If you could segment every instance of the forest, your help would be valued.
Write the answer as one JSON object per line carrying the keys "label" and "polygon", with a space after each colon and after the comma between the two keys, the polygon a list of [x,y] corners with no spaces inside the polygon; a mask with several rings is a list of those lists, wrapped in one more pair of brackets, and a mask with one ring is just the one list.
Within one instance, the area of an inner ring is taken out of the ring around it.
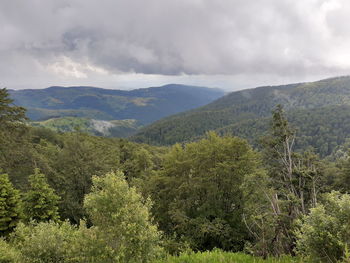
{"label": "forest", "polygon": [[307,128],[290,123],[282,104],[275,105],[268,119],[264,135],[254,139],[254,144],[242,138],[211,131],[191,142],[178,143],[171,146],[152,146],[118,138],[107,138],[89,135],[80,131],[61,133],[41,127],[27,126],[26,109],[15,105],[6,88],[0,91],[0,262],[112,262],[155,262],[267,262],[350,262],[350,160],[344,143],[341,154],[326,158],[324,154],[315,151],[304,138],[298,138],[298,130]]}
{"label": "forest", "polygon": [[140,129],[131,139],[137,142],[142,142],[157,145],[170,145],[180,142],[189,142],[202,136],[211,129],[222,135],[234,135],[248,140],[255,148],[259,148],[259,138],[267,132],[271,116],[271,111],[279,104],[283,105],[286,116],[297,133],[298,139],[295,146],[296,151],[303,150],[310,146],[323,158],[337,153],[340,146],[346,143],[350,129],[348,124],[350,104],[350,76],[325,79],[320,81],[278,86],[266,86],[232,92],[211,103],[201,107],[164,118]]}

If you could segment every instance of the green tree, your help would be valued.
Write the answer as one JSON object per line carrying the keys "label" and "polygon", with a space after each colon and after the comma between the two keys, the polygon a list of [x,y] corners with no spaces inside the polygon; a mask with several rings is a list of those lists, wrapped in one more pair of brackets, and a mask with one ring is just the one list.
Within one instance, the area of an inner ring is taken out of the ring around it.
{"label": "green tree", "polygon": [[149,200],[144,201],[140,194],[137,193],[135,188],[130,188],[127,183],[122,173],[109,173],[100,177],[94,176],[92,191],[85,198],[84,205],[92,221],[93,225],[85,239],[85,243],[89,241],[88,236],[93,237],[94,242],[90,242],[90,246],[86,245],[82,249],[82,257],[86,256],[86,260],[92,257],[97,261],[88,261],[91,262],[147,262],[159,255],[161,250],[159,246],[160,236],[156,226],[152,224],[151,216],[149,211],[151,205]]}
{"label": "green tree", "polygon": [[[261,196],[261,201],[256,203],[256,207],[260,207],[256,210],[255,215],[251,217],[250,228],[253,229],[253,225],[255,225],[254,237],[261,250],[257,253],[266,256],[268,254],[279,255],[287,253],[293,253],[294,243],[295,243],[294,226],[295,220],[303,215],[307,214],[310,208],[315,206],[317,202],[317,196],[321,188],[320,185],[322,174],[317,156],[310,151],[306,151],[303,153],[295,153],[294,148],[296,137],[296,133],[290,126],[281,105],[277,105],[272,114],[272,119],[269,134],[262,139],[263,151],[263,158],[267,171],[267,176],[264,191]],[[265,207],[262,212],[261,207]]]}
{"label": "green tree", "polygon": [[71,249],[74,245],[75,236],[78,235],[77,229],[68,222],[61,222],[59,223],[50,221],[52,222],[41,222],[37,224],[31,224],[26,225],[21,222],[11,236],[11,244],[20,252],[22,260],[20,262],[43,263],[52,263],[75,262],[69,260],[75,256],[71,253]]}
{"label": "green tree", "polygon": [[8,234],[15,228],[19,221],[21,217],[21,211],[20,207],[21,205],[19,191],[15,189],[9,179],[7,174],[0,174],[0,235],[4,236]]}
{"label": "green tree", "polygon": [[70,133],[64,135],[64,144],[55,161],[54,168],[58,173],[56,181],[57,183],[58,192],[62,198],[61,209],[63,218],[67,218],[72,222],[78,224],[80,220],[86,216],[83,206],[84,196],[89,193],[92,185],[92,175],[102,175],[118,167],[119,161],[119,151],[117,146],[113,142],[104,138],[100,138],[78,133]]}
{"label": "green tree", "polygon": [[0,124],[1,130],[7,130],[10,128],[14,128],[20,123],[26,120],[25,114],[25,110],[23,107],[19,107],[13,104],[13,100],[9,97],[9,94],[5,87],[4,89],[0,89]]}
{"label": "green tree", "polygon": [[178,238],[184,237],[193,249],[208,250],[215,247],[227,250],[241,250],[247,237],[246,227],[242,221],[242,216],[244,204],[243,193],[241,187],[245,177],[250,176],[258,172],[259,168],[258,156],[244,140],[234,137],[220,137],[214,133],[209,133],[206,138],[194,143],[187,144],[183,147],[176,144],[164,158],[163,169],[153,177],[150,183],[150,192],[155,205],[153,210],[159,223],[160,229],[170,236],[175,233]]}
{"label": "green tree", "polygon": [[38,222],[45,221],[58,221],[59,219],[58,206],[59,196],[55,194],[54,189],[52,189],[48,183],[45,175],[41,173],[38,169],[35,169],[35,173],[29,176],[29,180],[30,188],[24,195],[24,214],[25,218],[29,221],[34,220]]}
{"label": "green tree", "polygon": [[13,100],[10,98],[7,90],[4,88],[0,90],[0,170],[7,173],[11,176],[11,181],[16,184],[20,182],[21,183],[26,180],[17,176],[18,182],[14,179],[14,175],[22,174],[31,163],[32,148],[28,141],[28,127],[23,123],[26,119],[25,114],[25,109],[17,106],[13,104]]}
{"label": "green tree", "polygon": [[21,260],[19,251],[10,244],[5,241],[6,240],[0,239],[0,262],[3,263],[21,263]]}
{"label": "green tree", "polygon": [[322,203],[311,209],[310,214],[304,217],[300,222],[301,227],[297,232],[297,249],[298,253],[309,257],[316,262],[339,262],[345,255],[346,251],[350,246],[350,194],[340,194],[339,192],[325,193]]}

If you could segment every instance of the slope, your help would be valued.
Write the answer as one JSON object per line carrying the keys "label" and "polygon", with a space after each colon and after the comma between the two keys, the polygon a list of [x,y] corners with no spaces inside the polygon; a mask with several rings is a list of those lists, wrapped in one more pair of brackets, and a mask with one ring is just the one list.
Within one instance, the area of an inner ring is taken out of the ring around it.
{"label": "slope", "polygon": [[203,87],[170,84],[160,87],[155,87],[143,89],[128,90],[112,90],[81,86],[77,87],[59,87],[57,86],[44,89],[12,90],[9,91],[11,96],[17,105],[27,108],[27,115],[32,120],[44,120],[48,119],[68,116],[77,117],[82,117],[101,120],[116,120],[131,119],[135,120],[141,124],[147,124],[166,116],[201,106],[206,104],[224,95],[222,90]]}
{"label": "slope", "polygon": [[254,143],[267,129],[272,109],[278,104],[283,105],[292,124],[299,129],[298,134],[300,138],[298,142],[299,147],[307,145],[314,146],[323,156],[331,153],[337,145],[343,143],[350,133],[347,123],[350,119],[350,77],[339,77],[310,83],[305,83],[277,86],[270,86],[233,92],[205,106],[165,118],[141,129],[132,139],[139,142],[166,145],[193,140],[203,135],[210,130],[215,130],[221,133],[234,134],[246,138]]}
{"label": "slope", "polygon": [[47,128],[57,132],[72,132],[77,131],[90,134],[92,135],[108,137],[126,137],[131,135],[135,133],[139,127],[137,121],[129,119],[119,120],[113,120],[109,121],[84,118],[76,117],[62,117],[58,118],[53,118],[43,121],[39,121],[29,122],[30,126]]}

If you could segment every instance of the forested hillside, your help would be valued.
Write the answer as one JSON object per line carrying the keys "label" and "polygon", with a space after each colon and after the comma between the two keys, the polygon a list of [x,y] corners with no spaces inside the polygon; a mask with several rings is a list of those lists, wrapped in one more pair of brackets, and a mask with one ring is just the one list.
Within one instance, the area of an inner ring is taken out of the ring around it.
{"label": "forested hillside", "polygon": [[331,154],[337,146],[344,143],[349,133],[349,124],[348,126],[350,99],[350,77],[339,77],[311,83],[305,83],[281,86],[271,86],[233,92],[203,107],[165,118],[141,129],[132,139],[138,142],[144,142],[159,145],[170,145],[174,143],[191,141],[200,137],[210,130],[215,130],[222,134],[231,134],[248,139],[253,144],[257,145],[257,139],[265,133],[269,124],[269,117],[273,108],[279,104],[283,105],[289,120],[296,130],[298,135],[297,148],[301,149],[311,145],[323,156]]}
{"label": "forested hillside", "polygon": [[80,117],[60,117],[58,118],[53,118],[43,121],[31,121],[27,123],[34,127],[38,127],[47,128],[54,131],[59,132],[72,132],[77,131],[86,133],[92,135],[108,137],[118,137],[120,138],[127,137],[137,132],[140,126],[140,123],[133,119],[115,120],[109,120],[111,121],[92,119]]}
{"label": "forested hillside", "polygon": [[68,116],[73,117],[83,117],[91,119],[104,120],[114,120],[133,119],[142,124],[150,123],[163,117],[183,111],[202,106],[222,96],[224,92],[218,89],[172,84],[166,86],[131,90],[112,90],[90,87],[52,87],[44,89],[20,90],[9,90],[10,94],[16,105],[25,107],[27,110],[27,115],[30,119],[35,121]]}
{"label": "forested hillside", "polygon": [[[160,147],[136,143],[123,139],[92,136],[80,131],[61,133],[42,127],[31,127],[26,124],[25,109],[14,105],[5,88],[0,91],[0,262],[15,263],[39,262],[46,263],[59,262],[134,263],[185,262],[280,262],[349,262],[350,182],[350,158],[346,154],[334,159],[323,159],[308,148],[296,150],[297,133],[290,125],[281,105],[274,107],[269,117],[265,135],[259,139],[259,147],[254,147],[242,138],[210,132],[196,142],[177,144],[170,147]],[[329,112],[333,112],[345,121],[347,116],[337,112],[335,106],[329,106]],[[315,114],[321,118],[324,112],[314,108]],[[251,129],[259,130],[261,125],[252,123]],[[306,113],[302,123],[307,122],[309,118]],[[339,139],[348,134],[344,129],[344,134],[339,134]],[[348,152],[345,144],[341,151]]]}

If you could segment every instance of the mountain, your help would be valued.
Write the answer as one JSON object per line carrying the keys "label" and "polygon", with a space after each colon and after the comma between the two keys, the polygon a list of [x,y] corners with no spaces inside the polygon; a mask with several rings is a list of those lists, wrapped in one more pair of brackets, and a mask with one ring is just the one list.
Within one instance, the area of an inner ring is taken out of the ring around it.
{"label": "mountain", "polygon": [[291,123],[297,130],[297,148],[314,147],[323,157],[333,152],[350,137],[350,77],[338,77],[315,82],[276,86],[268,86],[233,92],[205,106],[165,118],[141,129],[132,139],[138,142],[143,142],[160,145],[169,145],[178,142],[183,142],[195,140],[210,130],[215,130],[221,134],[233,134],[248,139],[252,144],[257,144],[257,139],[267,131],[272,109],[278,104],[282,104]]}
{"label": "mountain", "polygon": [[27,116],[34,121],[44,120],[69,116],[100,120],[134,120],[141,125],[147,124],[166,116],[198,107],[206,104],[224,95],[222,90],[203,87],[190,86],[174,84],[170,84],[160,87],[155,87],[131,90],[113,90],[82,86],[74,87],[62,87],[56,86],[43,89],[9,90],[10,95],[14,99],[14,103],[20,106],[27,108]]}

